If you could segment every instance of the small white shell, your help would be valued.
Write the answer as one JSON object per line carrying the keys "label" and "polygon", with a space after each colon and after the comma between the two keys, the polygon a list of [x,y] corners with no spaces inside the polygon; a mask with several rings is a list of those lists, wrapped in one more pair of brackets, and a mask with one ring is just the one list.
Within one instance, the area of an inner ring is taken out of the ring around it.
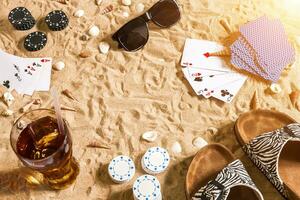
{"label": "small white shell", "polygon": [[53,68],[58,71],[60,71],[64,69],[65,67],[65,63],[61,61],[58,62],[53,65]]}
{"label": "small white shell", "polygon": [[272,83],[270,87],[270,90],[275,94],[277,94],[281,92],[282,90],[279,84],[273,83]]}
{"label": "small white shell", "polygon": [[88,33],[89,35],[95,37],[99,35],[100,34],[100,30],[97,26],[93,25],[89,30]]}
{"label": "small white shell", "polygon": [[18,120],[17,127],[18,129],[23,130],[26,126],[26,122],[21,120],[19,122]]}
{"label": "small white shell", "polygon": [[129,17],[129,13],[125,11],[122,13],[123,17],[128,18]]}
{"label": "small white shell", "polygon": [[122,4],[126,6],[130,6],[132,2],[130,1],[132,0],[122,0]]}
{"label": "small white shell", "polygon": [[173,153],[178,154],[182,152],[182,148],[179,142],[175,142],[172,146],[171,149]]}
{"label": "small white shell", "polygon": [[193,141],[193,145],[199,149],[200,149],[207,145],[208,144],[207,141],[206,141],[201,137],[196,137]]}
{"label": "small white shell", "polygon": [[85,13],[84,10],[77,10],[74,14],[74,16],[80,18],[80,17],[84,16]]}
{"label": "small white shell", "polygon": [[102,54],[107,54],[110,48],[110,45],[106,42],[101,42],[99,45],[99,49]]}
{"label": "small white shell", "polygon": [[96,5],[101,5],[102,1],[103,0],[96,0]]}
{"label": "small white shell", "polygon": [[144,11],[145,7],[143,3],[138,3],[135,8],[138,13],[142,13]]}
{"label": "small white shell", "polygon": [[7,117],[12,116],[14,112],[12,110],[6,109],[8,110],[4,110],[1,114],[2,116]]}
{"label": "small white shell", "polygon": [[13,101],[15,100],[13,96],[10,92],[5,92],[3,95],[3,99],[4,101],[7,105],[8,106],[12,105]]}
{"label": "small white shell", "polygon": [[155,131],[148,131],[146,132],[142,135],[142,137],[143,139],[148,142],[153,142],[157,139],[158,133]]}

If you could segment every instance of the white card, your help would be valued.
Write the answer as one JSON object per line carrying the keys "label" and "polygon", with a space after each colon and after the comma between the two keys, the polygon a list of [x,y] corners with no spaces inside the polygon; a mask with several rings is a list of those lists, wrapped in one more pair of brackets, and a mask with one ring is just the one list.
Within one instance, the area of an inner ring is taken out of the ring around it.
{"label": "white card", "polygon": [[181,65],[185,67],[196,67],[204,69],[209,69],[219,71],[231,71],[226,65],[225,61],[221,58],[216,56],[207,57],[203,55],[208,52],[210,52],[208,53],[223,51],[224,47],[215,42],[205,40],[187,39],[186,40],[183,55],[181,61]]}

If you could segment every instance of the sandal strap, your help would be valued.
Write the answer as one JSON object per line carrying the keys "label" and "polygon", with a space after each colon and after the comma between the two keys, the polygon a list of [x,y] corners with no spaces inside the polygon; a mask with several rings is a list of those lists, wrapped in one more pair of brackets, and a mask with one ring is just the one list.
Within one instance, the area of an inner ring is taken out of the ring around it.
{"label": "sandal strap", "polygon": [[278,169],[279,156],[283,148],[288,141],[300,141],[300,123],[294,123],[286,126],[280,129],[265,133],[256,137],[243,147],[243,149],[253,162],[265,175],[269,180],[277,189],[283,196],[287,198],[287,192],[285,188],[282,180],[280,177]]}
{"label": "sandal strap", "polygon": [[236,186],[244,186],[249,187],[256,191],[259,195],[261,199],[262,200],[263,199],[262,195],[253,182],[242,163],[240,160],[235,160],[235,161],[231,163],[220,172],[215,179],[216,180],[209,181],[207,185],[203,187],[198,190],[192,199],[193,200],[226,200],[230,192],[230,189]]}

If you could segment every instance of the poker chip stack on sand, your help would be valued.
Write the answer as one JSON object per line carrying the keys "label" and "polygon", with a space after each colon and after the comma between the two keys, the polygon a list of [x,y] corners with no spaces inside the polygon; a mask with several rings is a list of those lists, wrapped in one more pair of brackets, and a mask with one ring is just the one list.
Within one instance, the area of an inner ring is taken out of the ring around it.
{"label": "poker chip stack on sand", "polygon": [[142,167],[145,172],[149,174],[154,175],[164,172],[167,168],[170,162],[170,157],[166,149],[164,149],[160,147],[153,147],[149,149],[148,149],[142,158],[141,163]]}
{"label": "poker chip stack on sand", "polygon": [[133,190],[133,195],[135,200],[162,200],[161,189],[160,183],[156,177],[149,175],[143,175],[136,179],[135,183],[134,181]]}
{"label": "poker chip stack on sand", "polygon": [[108,171],[109,175],[114,182],[117,183],[125,183],[131,180],[133,177],[135,173],[135,166],[133,161],[130,157],[122,155],[113,159],[110,163],[108,167]]}

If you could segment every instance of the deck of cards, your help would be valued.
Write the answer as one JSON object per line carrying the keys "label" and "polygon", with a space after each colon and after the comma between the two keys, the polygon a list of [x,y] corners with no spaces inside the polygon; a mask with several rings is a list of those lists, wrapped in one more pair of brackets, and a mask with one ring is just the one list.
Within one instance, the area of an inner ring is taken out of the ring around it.
{"label": "deck of cards", "polygon": [[241,74],[230,69],[222,58],[217,56],[211,56],[209,57],[205,55],[208,52],[220,52],[224,50],[224,47],[215,42],[203,40],[187,39],[185,45],[183,54],[181,62],[182,70],[186,78],[197,95],[207,98],[213,97],[225,102],[230,103],[236,95],[245,82],[247,78],[245,75]]}
{"label": "deck of cards", "polygon": [[295,51],[289,42],[282,24],[279,19],[268,19],[265,15],[264,17],[259,18],[240,27],[240,31],[241,35],[230,47],[231,55],[231,63],[236,67],[247,71],[255,75],[257,75],[265,79],[276,83],[279,79],[282,71],[287,65],[292,64],[295,60]]}
{"label": "deck of cards", "polygon": [[14,90],[20,94],[32,95],[36,91],[48,91],[50,87],[51,74],[52,62],[52,58],[24,58],[12,55],[0,50],[0,62],[1,60],[0,69],[0,84],[7,88],[10,91]]}

